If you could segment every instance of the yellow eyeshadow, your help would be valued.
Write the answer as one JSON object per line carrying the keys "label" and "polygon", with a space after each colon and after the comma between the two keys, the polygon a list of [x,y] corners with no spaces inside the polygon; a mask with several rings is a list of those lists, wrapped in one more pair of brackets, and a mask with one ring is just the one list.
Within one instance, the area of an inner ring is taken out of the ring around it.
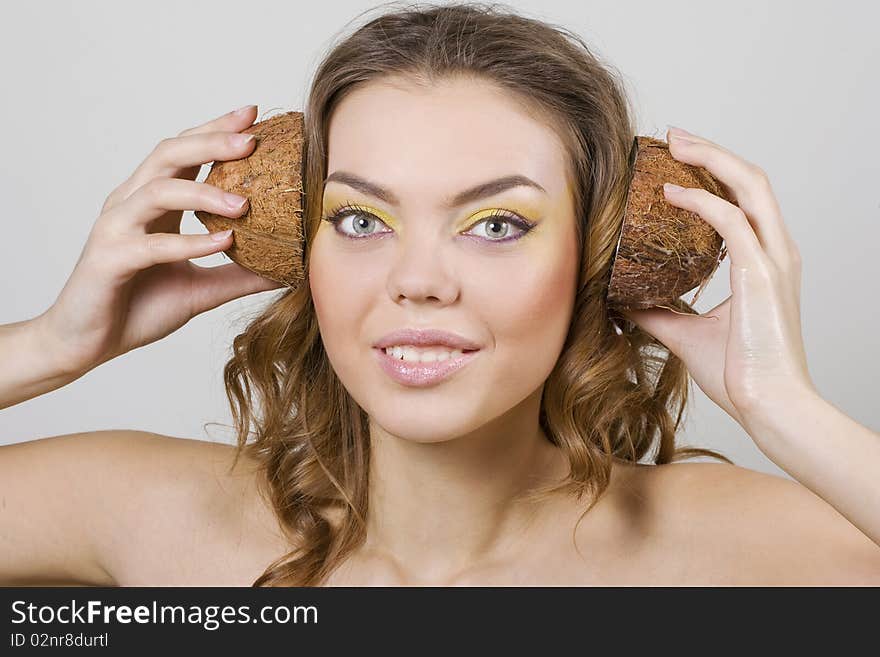
{"label": "yellow eyeshadow", "polygon": [[397,227],[397,222],[388,214],[378,209],[372,207],[359,204],[354,204],[355,207],[374,215],[391,228],[396,229]]}
{"label": "yellow eyeshadow", "polygon": [[[535,222],[540,213],[536,208],[519,204],[506,204],[502,206],[485,208],[469,215],[460,226],[460,229],[465,229],[487,218],[500,213],[515,213],[527,220]],[[389,214],[377,208],[360,203],[354,202],[348,204],[352,211],[360,210],[374,215],[391,228],[397,230],[398,222]],[[340,205],[348,202],[344,200],[327,197],[323,205],[322,212],[326,214]]]}
{"label": "yellow eyeshadow", "polygon": [[534,222],[539,213],[530,208],[523,206],[507,204],[502,206],[483,209],[469,216],[467,220],[468,225],[498,214],[515,213],[523,218]]}
{"label": "yellow eyeshadow", "polygon": [[385,223],[391,228],[396,229],[397,223],[390,215],[376,208],[359,203],[350,203],[344,200],[336,200],[328,197],[323,204],[322,213],[326,215],[328,212],[342,204],[346,204],[350,211],[354,211],[359,210],[363,212],[373,214]]}

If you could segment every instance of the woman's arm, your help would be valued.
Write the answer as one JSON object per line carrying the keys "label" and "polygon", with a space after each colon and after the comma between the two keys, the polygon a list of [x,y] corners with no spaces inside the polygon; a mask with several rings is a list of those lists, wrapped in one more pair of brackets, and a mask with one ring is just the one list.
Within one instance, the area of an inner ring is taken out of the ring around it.
{"label": "woman's arm", "polygon": [[800,323],[801,255],[788,230],[767,173],[723,147],[697,135],[670,129],[670,151],[677,160],[706,169],[724,185],[736,204],[700,188],[663,191],[668,203],[696,213],[714,228],[723,239],[730,256],[731,296],[704,315],[683,314],[660,308],[624,312],[628,318],[659,339],[684,362],[693,379],[706,394],[744,428],[764,454],[837,511],[877,546],[880,542],[880,436],[845,415],[822,398],[810,377]]}
{"label": "woman's arm", "polygon": [[758,406],[744,417],[744,426],[761,450],[777,465],[832,506],[880,547],[880,434],[856,422],[818,394],[799,392],[784,404],[768,402],[764,407]]}
{"label": "woman's arm", "polygon": [[76,371],[67,369],[59,357],[57,349],[53,339],[45,329],[42,319],[44,314],[29,320],[0,326],[0,409],[8,407],[59,388],[81,377],[88,370]]}
{"label": "woman's arm", "polygon": [[[195,316],[231,300],[253,293],[281,288],[285,285],[262,277],[235,263],[207,268],[193,264],[188,260],[225,250],[231,243],[231,234],[218,241],[208,234],[181,234],[179,225],[185,210],[202,210],[235,219],[247,212],[247,203],[230,207],[227,194],[218,187],[195,181],[199,169],[192,164],[237,160],[252,154],[256,140],[243,144],[229,139],[253,123],[257,106],[248,106],[241,112],[232,112],[180,133],[177,138],[164,138],[126,181],[109,194],[72,273],[52,307],[34,319],[0,326],[0,410],[68,384],[106,361],[169,335]],[[162,217],[163,233],[155,221]]]}

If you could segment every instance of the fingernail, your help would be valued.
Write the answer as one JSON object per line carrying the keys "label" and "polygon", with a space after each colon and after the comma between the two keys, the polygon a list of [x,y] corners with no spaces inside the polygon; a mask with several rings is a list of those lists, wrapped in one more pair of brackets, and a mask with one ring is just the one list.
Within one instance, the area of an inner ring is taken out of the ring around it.
{"label": "fingernail", "polygon": [[221,232],[211,233],[210,236],[212,240],[218,242],[223,241],[229,237],[232,232],[232,228]]}
{"label": "fingernail", "polygon": [[692,142],[696,141],[695,136],[688,132],[680,128],[674,126],[668,125],[669,132],[671,136],[681,139],[685,141]]}
{"label": "fingernail", "polygon": [[224,193],[224,199],[228,206],[232,209],[237,210],[243,207],[247,199],[238,195],[230,193]]}
{"label": "fingernail", "polygon": [[230,142],[235,146],[242,146],[247,145],[250,141],[254,139],[255,135],[251,133],[237,133],[229,136]]}
{"label": "fingernail", "polygon": [[240,108],[234,111],[233,113],[237,115],[243,115],[247,113],[250,109],[256,107],[256,105],[250,104],[252,105],[247,105]]}
{"label": "fingernail", "polygon": [[669,183],[664,183],[664,191],[671,193],[675,193],[679,192],[684,191],[684,188],[675,184]]}

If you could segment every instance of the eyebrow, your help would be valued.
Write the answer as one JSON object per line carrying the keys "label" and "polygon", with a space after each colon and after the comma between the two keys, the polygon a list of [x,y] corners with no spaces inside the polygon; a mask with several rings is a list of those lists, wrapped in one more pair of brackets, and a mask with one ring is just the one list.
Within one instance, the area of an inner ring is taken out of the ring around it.
{"label": "eyebrow", "polygon": [[[516,174],[502,177],[482,183],[461,192],[445,202],[446,206],[452,208],[484,198],[492,196],[511,188],[519,186],[526,186],[535,188],[546,194],[546,190],[536,182],[525,176]],[[399,201],[392,192],[376,184],[347,171],[338,170],[327,176],[325,183],[335,181],[353,188],[379,199],[390,205],[398,205]]]}

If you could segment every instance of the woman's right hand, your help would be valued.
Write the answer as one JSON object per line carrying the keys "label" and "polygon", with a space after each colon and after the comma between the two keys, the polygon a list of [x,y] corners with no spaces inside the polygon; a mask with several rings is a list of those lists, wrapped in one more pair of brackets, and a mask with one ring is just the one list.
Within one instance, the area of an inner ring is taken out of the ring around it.
{"label": "woman's right hand", "polygon": [[207,234],[180,234],[180,223],[185,210],[201,210],[232,218],[240,217],[248,210],[246,201],[239,209],[227,204],[227,194],[215,186],[195,181],[203,164],[245,158],[252,153],[256,139],[243,144],[233,142],[240,131],[252,125],[258,108],[252,105],[239,114],[233,112],[180,133],[177,137],[163,139],[127,180],[111,192],[93,226],[76,266],[54,304],[38,318],[42,336],[65,372],[81,374],[117,356],[167,336],[195,316],[241,296],[284,286],[232,263],[214,267],[202,267],[189,262],[190,258],[201,257],[230,248],[232,235],[217,243]]}

